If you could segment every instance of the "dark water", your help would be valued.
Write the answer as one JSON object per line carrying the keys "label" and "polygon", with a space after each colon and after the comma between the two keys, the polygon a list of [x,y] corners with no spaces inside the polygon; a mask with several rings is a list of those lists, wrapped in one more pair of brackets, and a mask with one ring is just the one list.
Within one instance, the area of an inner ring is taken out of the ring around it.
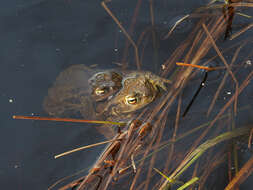
{"label": "dark water", "polygon": [[[81,124],[62,123],[31,121],[13,120],[11,115],[36,115],[47,116],[41,106],[48,89],[59,73],[64,69],[73,64],[81,64],[90,65],[97,64],[99,68],[111,68],[117,67],[116,63],[121,62],[126,38],[105,11],[98,0],[13,0],[4,2],[0,8],[0,103],[0,125],[1,129],[0,138],[0,184],[2,189],[45,189],[58,179],[74,173],[81,169],[89,167],[94,161],[103,147],[98,147],[80,152],[55,160],[53,156],[64,151],[84,145],[93,143],[103,140],[102,136],[97,133],[90,125],[86,127]],[[168,32],[168,28],[179,18],[191,12],[209,1],[182,1],[167,1],[154,1],[155,22],[158,28],[158,35],[162,36]],[[159,70],[154,63],[163,63],[170,55],[192,28],[194,21],[188,21],[178,28],[174,38],[159,42],[158,56],[154,55],[151,39],[147,44],[142,62],[142,68],[155,72]],[[129,28],[136,4],[135,1],[115,1],[108,5],[125,27]],[[142,1],[140,8],[136,26],[132,35],[135,41],[142,31],[151,25],[148,1]],[[242,99],[241,104],[246,105],[253,102],[252,89],[252,83]],[[131,49],[127,60],[130,68],[135,69],[133,49]],[[244,123],[252,123],[252,110],[243,116]],[[208,97],[208,93],[213,93],[216,89],[209,88],[199,97]],[[200,108],[207,106],[207,102],[203,101],[196,105]],[[185,97],[192,92],[192,86],[187,88]],[[214,82],[210,86],[218,86]],[[230,95],[224,93],[224,98]],[[249,52],[243,51],[245,55]],[[244,189],[251,189],[246,186]]]}

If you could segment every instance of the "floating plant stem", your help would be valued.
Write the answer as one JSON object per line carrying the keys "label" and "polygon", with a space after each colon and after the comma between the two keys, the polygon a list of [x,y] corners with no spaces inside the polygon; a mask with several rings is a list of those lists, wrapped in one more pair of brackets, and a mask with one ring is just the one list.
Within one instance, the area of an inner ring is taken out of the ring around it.
{"label": "floating plant stem", "polygon": [[153,168],[154,170],[166,179],[171,183],[175,183],[175,180],[171,179],[163,173],[157,169],[155,168]]}
{"label": "floating plant stem", "polygon": [[248,147],[250,150],[251,146],[253,133],[253,129],[251,129],[251,130],[248,142]]}
{"label": "floating plant stem", "polygon": [[176,65],[180,66],[184,66],[193,67],[206,70],[208,71],[212,71],[217,69],[215,68],[204,66],[197,65],[185,63],[177,62]]}
{"label": "floating plant stem", "polygon": [[178,188],[177,190],[184,190],[185,189],[199,180],[199,178],[197,177],[195,177],[193,178],[185,183],[185,184]]}
{"label": "floating plant stem", "polygon": [[236,14],[242,16],[243,17],[247,17],[245,18],[251,19],[253,17],[251,16],[240,12],[236,12]]}
{"label": "floating plant stem", "polygon": [[92,120],[75,119],[71,118],[53,118],[47,117],[31,116],[25,116],[13,115],[12,118],[15,119],[21,119],[36,120],[53,121],[67,122],[84,123],[88,123],[103,124],[107,124],[123,126],[127,124],[123,122],[104,121]]}
{"label": "floating plant stem", "polygon": [[181,18],[175,22],[174,26],[172,27],[168,33],[164,38],[165,39],[167,39],[172,33],[179,24],[189,17],[191,16],[188,14],[186,15],[185,15]]}
{"label": "floating plant stem", "polygon": [[88,145],[74,149],[63,153],[59,154],[53,157],[56,159],[63,156],[76,152],[82,150],[90,148],[101,145],[106,144],[117,140],[113,139],[111,140],[105,141],[89,145]]}
{"label": "floating plant stem", "polygon": [[232,35],[231,34],[230,40],[232,40],[239,36],[240,35],[248,30],[253,27],[253,23],[250,24],[244,28]]}
{"label": "floating plant stem", "polygon": [[247,162],[240,170],[238,173],[233,179],[226,187],[225,190],[230,190],[234,189],[235,186],[240,184],[244,182],[242,181],[245,181],[248,177],[249,176],[252,174],[253,170],[253,157],[251,157]]}
{"label": "floating plant stem", "polygon": [[202,24],[202,26],[214,49],[219,56],[222,61],[226,67],[228,72],[231,76],[234,82],[236,87],[235,93],[234,108],[234,112],[236,116],[237,110],[237,101],[239,93],[238,91],[239,87],[239,85],[238,81],[234,75],[232,71],[230,66],[228,64],[223,55],[217,46],[214,39],[208,30],[205,24]]}
{"label": "floating plant stem", "polygon": [[127,38],[134,48],[135,49],[135,53],[136,63],[139,70],[140,68],[140,64],[139,55],[138,48],[135,43],[132,39],[130,35],[129,35],[125,29],[121,24],[119,20],[118,20],[107,6],[106,3],[111,1],[109,0],[105,1],[102,1],[101,4],[102,6],[106,11],[112,18],[122,31]]}
{"label": "floating plant stem", "polygon": [[[186,169],[188,169],[199,157],[210,148],[224,141],[229,140],[233,138],[247,134],[250,130],[249,125],[248,127],[244,127],[236,129],[232,131],[224,133],[212,139],[208,140],[202,144],[190,153],[187,157],[173,173],[169,177],[169,179],[173,181],[174,180],[178,179]],[[172,184],[171,183],[169,180],[166,180],[166,181],[162,186],[160,189],[164,190],[170,188],[168,187]]]}

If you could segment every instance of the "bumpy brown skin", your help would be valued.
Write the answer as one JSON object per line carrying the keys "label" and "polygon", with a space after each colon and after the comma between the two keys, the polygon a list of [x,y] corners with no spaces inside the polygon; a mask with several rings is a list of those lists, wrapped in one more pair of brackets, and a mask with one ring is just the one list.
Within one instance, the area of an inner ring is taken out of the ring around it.
{"label": "bumpy brown skin", "polygon": [[[43,105],[46,112],[53,116],[62,117],[68,117],[70,114],[81,113],[83,117],[91,119],[97,118],[100,114],[109,108],[113,111],[111,113],[107,112],[111,115],[117,115],[124,113],[132,112],[141,108],[153,101],[159,91],[159,87],[166,90],[164,83],[168,83],[170,81],[159,77],[147,71],[129,71],[121,72],[114,70],[108,70],[100,71],[91,69],[83,65],[73,65],[60,73],[53,85],[48,91],[48,95],[45,99]],[[137,101],[132,103],[128,101],[136,99]]]}
{"label": "bumpy brown skin", "polygon": [[111,115],[118,116],[122,115],[121,114],[133,112],[142,108],[150,103],[156,98],[160,91],[159,87],[165,90],[166,90],[165,83],[170,83],[170,81],[157,76],[147,71],[140,71],[136,72],[130,72],[124,76],[122,83],[122,88],[114,97],[108,104],[105,110],[105,111]]}
{"label": "bumpy brown skin", "polygon": [[111,70],[107,70],[105,71],[99,72],[93,75],[88,81],[91,88],[91,95],[94,101],[101,101],[106,99],[113,95],[121,89],[122,85],[122,75],[119,73],[115,71]]}
{"label": "bumpy brown skin", "polygon": [[83,114],[88,118],[94,114],[92,112],[88,112],[85,110],[92,108],[91,98],[87,96],[88,92],[88,85],[87,81],[94,71],[83,65],[74,65],[61,72],[57,78],[53,85],[48,91],[48,96],[44,99],[43,106],[44,110],[50,115],[57,117],[69,117],[79,112]]}
{"label": "bumpy brown skin", "polygon": [[[156,95],[156,90],[152,84],[147,80],[143,77],[141,76],[137,78],[126,78],[123,82],[123,87],[110,103],[107,109],[109,109],[113,116],[114,115],[119,115],[122,113],[127,113],[132,112],[141,108],[153,101]],[[129,103],[132,99],[133,103]]]}
{"label": "bumpy brown skin", "polygon": [[97,110],[94,108],[106,104],[106,99],[113,95],[120,90],[122,78],[120,74],[115,71],[111,70],[106,70],[101,72],[89,68],[84,65],[73,65],[60,73],[53,85],[48,91],[48,96],[44,100],[43,106],[45,111],[49,114],[53,116],[62,117],[69,117],[69,115],[75,114],[79,112],[84,117],[87,119],[95,119]]}
{"label": "bumpy brown skin", "polygon": [[[60,73],[53,85],[48,91],[48,95],[44,100],[43,106],[45,111],[50,115],[57,117],[70,117],[79,113],[86,119],[107,120],[120,121],[127,120],[132,117],[131,113],[142,108],[153,101],[159,93],[159,87],[166,90],[165,83],[170,82],[167,80],[159,77],[147,71],[129,71],[121,72],[114,70],[110,70],[100,71],[91,69],[83,65],[73,65]],[[110,137],[113,135],[111,127],[99,127],[99,129],[106,137]]]}

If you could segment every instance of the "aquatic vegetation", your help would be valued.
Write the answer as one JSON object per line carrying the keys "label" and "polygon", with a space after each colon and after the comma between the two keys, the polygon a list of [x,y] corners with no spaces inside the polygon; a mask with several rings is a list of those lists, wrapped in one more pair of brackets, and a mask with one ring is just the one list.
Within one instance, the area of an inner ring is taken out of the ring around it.
{"label": "aquatic vegetation", "polygon": [[[44,106],[48,114],[64,116],[72,112],[80,112],[85,119],[94,119],[106,122],[115,122],[113,126],[119,131],[111,129],[112,123],[108,123],[104,131],[99,131],[108,138],[106,141],[78,148],[65,154],[104,144],[108,144],[90,169],[85,170],[75,175],[70,176],[72,182],[66,182],[67,177],[58,181],[48,188],[72,189],[92,189],[96,190],[115,189],[157,189],[161,190],[172,189],[197,188],[201,190],[211,188],[232,189],[238,186],[246,180],[252,172],[252,154],[247,161],[242,163],[238,150],[238,142],[247,142],[249,152],[252,144],[252,122],[248,119],[253,106],[247,102],[243,104],[243,96],[248,94],[247,88],[253,76],[252,68],[246,62],[252,59],[252,50],[248,51],[252,45],[252,38],[244,38],[227,45],[222,37],[233,39],[231,31],[234,17],[231,12],[231,8],[242,7],[252,7],[252,3],[240,3],[229,1],[228,6],[224,8],[224,3],[216,5],[212,2],[208,5],[199,9],[183,18],[184,19],[198,18],[194,27],[169,58],[156,67],[161,69],[156,74],[142,70],[142,63],[138,45],[143,39],[146,33],[150,32],[155,53],[157,41],[153,5],[154,1],[150,0],[150,10],[152,29],[143,31],[137,44],[114,14],[107,6],[107,1],[101,3],[103,7],[123,32],[134,51],[136,67],[139,71],[126,70],[127,64],[123,61],[122,69],[104,70],[91,70],[85,66],[75,66],[62,72],[56,80],[45,101]],[[223,70],[222,76],[214,81],[208,80],[207,74],[211,74]],[[159,35],[163,39],[171,40],[174,33],[170,28],[165,38]],[[211,176],[218,170],[223,174],[222,179]],[[212,67],[207,64],[213,60],[218,61],[218,66]],[[204,73],[203,77],[194,82],[196,75],[200,72]],[[242,49],[246,51],[241,58]],[[246,126],[243,120],[249,120]],[[208,60],[203,65],[201,60]],[[64,153],[56,156],[56,158],[61,157]],[[194,104],[190,101],[193,96]],[[175,26],[180,25],[180,20]]]}

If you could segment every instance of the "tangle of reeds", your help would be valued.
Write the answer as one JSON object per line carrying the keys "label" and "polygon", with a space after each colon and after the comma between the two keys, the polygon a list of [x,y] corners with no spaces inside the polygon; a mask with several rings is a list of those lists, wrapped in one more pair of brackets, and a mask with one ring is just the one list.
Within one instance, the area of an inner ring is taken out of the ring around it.
{"label": "tangle of reeds", "polygon": [[[225,16],[221,10],[224,6],[223,4],[211,4],[204,8],[201,8],[179,20],[163,39],[173,38],[173,29],[185,19],[198,18],[197,22],[192,30],[176,49],[173,54],[163,63],[159,75],[169,79],[173,82],[169,87],[168,91],[152,105],[152,109],[145,108],[142,113],[121,129],[117,135],[107,141],[108,145],[87,174],[83,175],[79,174],[79,178],[59,188],[60,190],[75,188],[79,190],[86,189],[104,190],[109,189],[126,189],[135,190],[142,189],[146,190],[151,189],[183,189],[187,188],[210,189],[209,185],[215,185],[210,176],[218,169],[225,164],[226,170],[227,182],[222,184],[226,190],[237,189],[253,172],[253,156],[251,156],[246,163],[241,163],[239,159],[236,141],[239,138],[248,142],[250,149],[252,138],[252,124],[238,125],[241,113],[252,109],[252,105],[240,106],[240,96],[249,84],[253,76],[253,72],[244,65],[246,61],[252,59],[252,49],[247,49],[252,42],[251,38],[238,41],[229,47],[223,48],[219,47],[224,43],[224,34],[228,35],[228,24],[233,25],[230,16]],[[202,110],[189,111],[186,116],[182,117],[185,106],[184,93],[188,85],[193,86],[192,81],[201,69],[208,73],[224,71],[223,77],[211,87],[217,89],[207,97],[201,95],[201,100],[196,99],[194,103],[207,101],[210,106],[206,107],[199,106]],[[140,70],[142,66],[142,55],[138,45],[140,44],[147,32],[151,32],[153,47],[157,47],[153,4],[153,0],[150,0],[151,29],[144,30],[137,43],[131,38],[131,33],[134,29],[141,1],[138,1],[130,28],[129,34],[110,9],[107,2],[102,2],[102,6],[123,32],[127,39],[122,62],[126,63],[125,59],[131,45],[134,50],[136,68]],[[229,1],[227,7],[232,7],[234,12],[239,7],[253,7],[252,1],[245,2]],[[218,102],[225,85],[229,85],[231,92],[231,96],[224,100],[221,107]],[[231,41],[251,28],[251,23],[247,27],[230,36]],[[240,55],[241,50],[246,48],[249,53],[245,60],[241,60]],[[216,60],[221,64],[216,67],[209,67],[208,63]],[[64,179],[57,181],[50,189],[56,188]],[[229,52],[233,52],[232,59],[227,59]],[[127,63],[122,65],[123,69],[127,67]],[[220,180],[217,176],[214,181]],[[208,60],[204,64],[202,60]],[[240,75],[241,71],[246,75]],[[176,65],[177,62],[184,63]],[[199,126],[195,125],[199,122]]]}

